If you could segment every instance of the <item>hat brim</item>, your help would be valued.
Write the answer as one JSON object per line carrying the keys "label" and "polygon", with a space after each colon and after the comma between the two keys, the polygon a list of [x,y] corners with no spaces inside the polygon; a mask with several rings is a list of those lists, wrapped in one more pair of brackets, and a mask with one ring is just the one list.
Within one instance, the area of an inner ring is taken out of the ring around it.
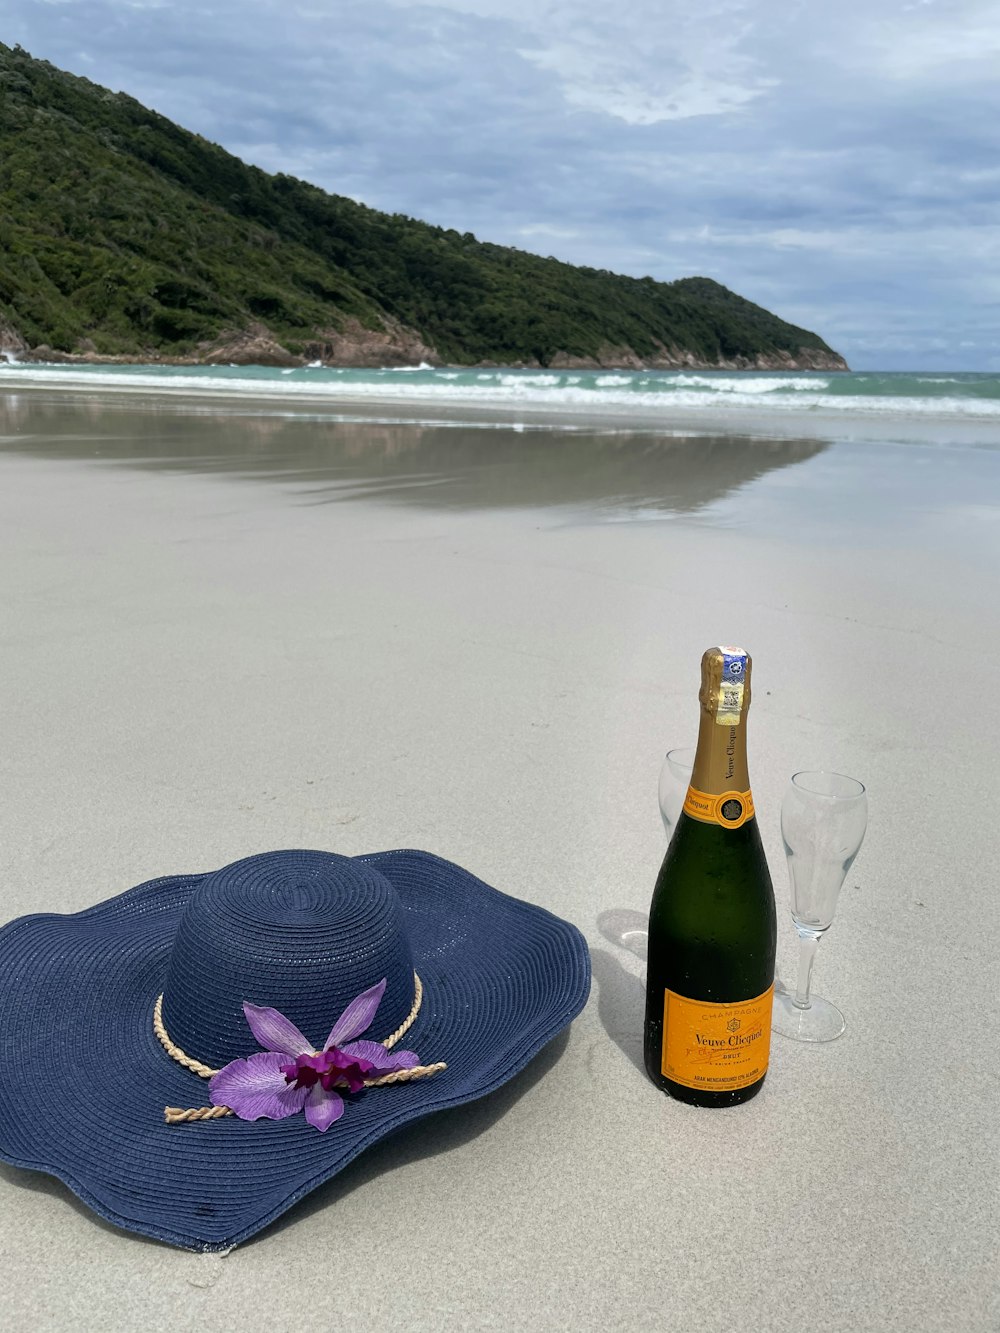
{"label": "hat brim", "polygon": [[426,1063],[445,1061],[448,1068],[429,1078],[368,1091],[351,1098],[342,1118],[322,1134],[297,1115],[281,1121],[227,1119],[167,1126],[163,1107],[208,1105],[207,1083],[169,1058],[152,1031],[152,1011],[163,984],[178,919],[204,875],[156,879],[79,914],[24,916],[0,930],[0,1158],[13,1165],[58,1177],[99,1215],[119,1227],[198,1251],[226,1249],[252,1236],[382,1138],[421,1116],[482,1097],[512,1078],[585,1006],[590,986],[590,954],[579,930],[543,909],[502,893],[452,863],[422,851],[399,851],[360,857],[391,881],[401,902],[415,965],[425,987],[421,1010],[404,1043]]}

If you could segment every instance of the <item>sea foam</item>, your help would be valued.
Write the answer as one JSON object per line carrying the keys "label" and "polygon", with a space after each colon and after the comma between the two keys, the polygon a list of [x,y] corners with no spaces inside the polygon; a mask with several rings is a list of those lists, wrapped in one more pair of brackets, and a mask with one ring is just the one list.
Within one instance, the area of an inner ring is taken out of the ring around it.
{"label": "sea foam", "polygon": [[422,404],[501,406],[509,404],[551,412],[560,408],[624,415],[637,411],[668,426],[673,413],[796,414],[803,418],[822,412],[839,417],[924,417],[995,420],[1000,416],[1000,375],[829,375],[802,373],[578,372],[442,369],[421,366],[363,370],[344,368],[296,368],[50,365],[0,363],[0,387],[39,385],[254,399],[266,398],[328,405],[362,401]]}

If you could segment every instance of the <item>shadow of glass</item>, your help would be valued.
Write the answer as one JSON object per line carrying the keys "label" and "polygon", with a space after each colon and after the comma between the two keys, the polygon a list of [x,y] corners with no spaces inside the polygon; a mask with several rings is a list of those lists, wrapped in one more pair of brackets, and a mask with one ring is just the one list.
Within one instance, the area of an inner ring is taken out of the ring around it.
{"label": "shadow of glass", "polygon": [[643,961],[647,959],[648,931],[648,915],[631,909],[623,909],[613,908],[601,913],[596,920],[601,934],[612,943],[627,950]]}

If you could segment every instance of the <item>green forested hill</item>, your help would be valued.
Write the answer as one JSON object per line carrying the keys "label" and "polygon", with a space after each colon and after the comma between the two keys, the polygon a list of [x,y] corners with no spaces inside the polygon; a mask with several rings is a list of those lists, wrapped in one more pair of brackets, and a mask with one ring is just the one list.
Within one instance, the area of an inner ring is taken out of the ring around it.
{"label": "green forested hill", "polygon": [[823,341],[702,277],[664,283],[573,266],[368,208],[285,175],[269,175],[121,95],[0,44],[0,331],[10,344],[120,357],[207,356],[220,340],[233,360],[233,338],[249,330],[279,353],[349,362],[353,359],[549,364],[572,359],[603,364],[792,365],[846,368]]}

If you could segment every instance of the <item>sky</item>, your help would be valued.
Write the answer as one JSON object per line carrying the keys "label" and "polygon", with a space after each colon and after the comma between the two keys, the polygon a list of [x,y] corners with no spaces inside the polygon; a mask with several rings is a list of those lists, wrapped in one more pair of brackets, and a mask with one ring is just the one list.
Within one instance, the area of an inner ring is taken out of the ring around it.
{"label": "sky", "polygon": [[266,170],[287,172],[370,205],[568,261],[663,280],[702,274],[820,335],[856,369],[1000,369],[1000,3],[989,0],[683,0],[416,0],[0,0],[0,40],[140,101]]}

